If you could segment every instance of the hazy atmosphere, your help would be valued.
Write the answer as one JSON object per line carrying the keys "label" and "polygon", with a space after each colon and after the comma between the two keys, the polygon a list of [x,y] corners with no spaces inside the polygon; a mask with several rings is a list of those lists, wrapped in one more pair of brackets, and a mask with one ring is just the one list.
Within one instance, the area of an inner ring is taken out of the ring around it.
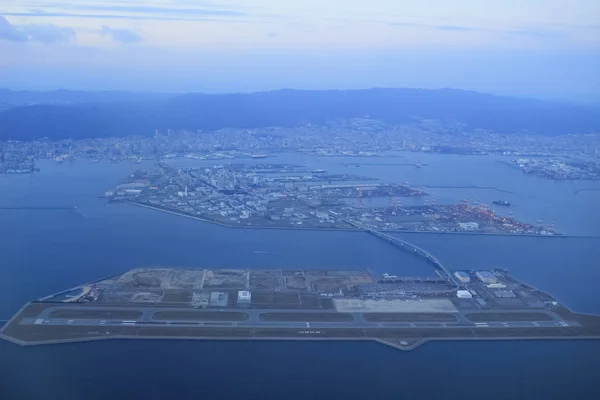
{"label": "hazy atmosphere", "polygon": [[179,92],[189,91],[220,92],[270,90],[284,87],[306,89],[386,87],[456,88],[532,97],[579,100],[597,100],[600,87],[600,2],[593,0],[492,0],[483,2],[475,0],[401,2],[394,0],[301,1],[253,0],[192,1],[186,0],[115,1],[5,0],[0,8],[0,86],[12,89],[34,89],[133,90]]}
{"label": "hazy atmosphere", "polygon": [[448,399],[472,400],[599,399],[600,335],[600,0],[70,0],[0,0],[0,358],[0,400],[213,399],[275,400]]}

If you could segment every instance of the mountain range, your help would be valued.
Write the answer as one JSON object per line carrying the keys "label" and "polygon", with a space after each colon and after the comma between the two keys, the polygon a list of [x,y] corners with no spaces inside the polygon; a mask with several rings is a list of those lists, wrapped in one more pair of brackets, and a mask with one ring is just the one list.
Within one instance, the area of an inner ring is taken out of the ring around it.
{"label": "mountain range", "polygon": [[462,122],[468,129],[484,129],[502,133],[528,132],[543,135],[600,132],[600,110],[586,105],[501,96],[453,89],[426,90],[422,89],[375,89],[358,90],[332,90],[308,91],[287,89],[267,92],[220,94],[170,94],[123,92],[75,92],[71,91],[31,92],[0,90],[0,102],[5,110],[0,113],[0,140],[29,140],[46,137],[52,139],[100,137],[134,135],[152,135],[157,130],[214,130],[224,128],[257,128],[269,126],[295,126],[309,123],[320,124],[332,119],[368,117],[390,124],[403,124],[425,119]]}

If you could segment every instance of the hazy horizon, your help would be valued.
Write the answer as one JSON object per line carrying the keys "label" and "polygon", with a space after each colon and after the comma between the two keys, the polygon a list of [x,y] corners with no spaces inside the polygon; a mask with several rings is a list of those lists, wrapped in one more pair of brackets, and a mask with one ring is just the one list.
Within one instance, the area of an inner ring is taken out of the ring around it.
{"label": "hazy horizon", "polygon": [[70,5],[56,0],[7,0],[0,10],[0,86],[16,90],[109,90],[171,92],[250,92],[285,88],[304,89],[356,89],[376,87],[451,88],[514,96],[564,100],[599,100],[600,93],[600,3],[592,0],[575,0],[568,3],[558,0],[488,1],[460,0],[450,3],[432,0],[401,4],[394,0],[346,1],[342,6],[331,0],[306,0],[299,4],[287,4],[273,0],[236,0],[212,1],[169,0],[83,1]]}

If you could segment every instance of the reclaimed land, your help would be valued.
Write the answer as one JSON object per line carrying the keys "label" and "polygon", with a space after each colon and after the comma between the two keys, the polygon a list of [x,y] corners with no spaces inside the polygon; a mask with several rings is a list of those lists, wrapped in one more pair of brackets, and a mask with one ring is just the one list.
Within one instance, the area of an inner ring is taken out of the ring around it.
{"label": "reclaimed land", "polygon": [[134,201],[126,201],[126,203],[159,211],[172,214],[205,222],[229,228],[263,229],[294,230],[300,230],[339,231],[350,231],[357,232],[366,231],[366,229],[362,229],[351,227],[320,227],[316,226],[300,227],[276,226],[268,226],[246,225],[243,226],[230,224],[225,223],[205,217],[201,217],[190,215],[180,211],[163,208],[157,206],[153,206]]}
{"label": "reclaimed land", "polygon": [[144,338],[199,339],[258,339],[281,340],[289,339],[298,340],[375,340],[405,350],[409,350],[429,340],[483,340],[508,339],[512,340],[529,339],[598,339],[598,336],[581,336],[581,332],[572,328],[518,328],[478,329],[462,328],[440,329],[429,328],[403,329],[382,328],[378,329],[338,328],[315,329],[281,328],[202,327],[154,326],[104,326],[101,331],[94,331],[95,327],[75,326],[48,326],[11,324],[9,328],[4,330],[2,337],[21,345],[31,345],[107,339],[121,339],[125,338],[136,339]]}
{"label": "reclaimed land", "polygon": [[[225,223],[205,217],[200,217],[191,215],[178,211],[145,204],[134,201],[126,201],[127,204],[143,207],[188,218],[229,228],[244,229],[263,229],[286,230],[297,230],[340,231],[363,232],[369,230],[355,227],[298,227],[276,226],[258,226],[254,225],[250,226],[244,226],[229,224]],[[557,234],[549,236],[536,234],[492,232],[448,232],[430,231],[408,230],[383,230],[383,232],[392,233],[409,233],[445,235],[460,235],[483,236],[514,236],[554,238],[600,238],[600,236],[580,235],[571,235]]]}
{"label": "reclaimed land", "polygon": [[[574,313],[565,308],[558,308],[555,312],[566,320],[578,322],[581,326],[533,327],[471,327],[459,326],[443,328],[421,327],[407,328],[364,328],[356,327],[322,328],[253,327],[221,326],[188,326],[165,323],[157,320],[127,325],[112,325],[94,326],[74,325],[22,324],[23,319],[37,318],[47,307],[54,307],[56,303],[38,303],[34,302],[26,305],[7,323],[1,328],[0,337],[20,345],[34,345],[108,339],[220,339],[317,340],[375,340],[403,350],[410,350],[429,340],[510,340],[533,339],[600,339],[600,316]],[[262,314],[280,314],[268,312]],[[240,312],[232,314],[246,314]]]}

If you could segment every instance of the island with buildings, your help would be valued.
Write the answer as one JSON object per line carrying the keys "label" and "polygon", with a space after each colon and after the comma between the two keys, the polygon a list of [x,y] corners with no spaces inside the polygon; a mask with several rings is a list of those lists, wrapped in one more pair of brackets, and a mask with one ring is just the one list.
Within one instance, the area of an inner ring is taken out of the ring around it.
{"label": "island with buildings", "polygon": [[440,268],[428,276],[397,276],[389,274],[376,275],[368,270],[306,269],[276,269],[262,270],[152,267],[136,269],[95,281],[28,303],[1,328],[0,337],[20,345],[33,345],[111,339],[353,340],[373,340],[407,351],[431,340],[548,339],[600,339],[600,316],[574,313],[550,295],[513,278],[505,270],[448,272]]}
{"label": "island with buildings", "polygon": [[550,158],[520,158],[505,162],[505,164],[518,169],[524,173],[555,180],[600,180],[600,162],[579,160]]}
{"label": "island with buildings", "polygon": [[533,339],[600,339],[600,316],[575,313],[549,294],[514,278],[504,269],[450,271],[433,253],[406,241],[382,232],[370,230],[365,232],[425,262],[434,268],[424,270],[421,276],[400,276],[393,273],[375,273],[369,269],[290,268],[272,269],[167,268],[161,267],[138,268],[93,281],[28,303],[0,328],[0,337],[21,345],[32,345],[121,338],[209,339],[330,340],[373,340],[401,349],[410,350],[429,340]]}
{"label": "island with buildings", "polygon": [[[520,222],[511,217],[497,214],[489,205],[463,200],[457,204],[439,204],[421,187],[412,186],[408,184],[382,183],[365,176],[342,174],[329,174],[325,171],[300,165],[282,164],[215,164],[201,168],[177,167],[161,161],[156,168],[140,170],[130,175],[119,185],[105,192],[104,196],[112,202],[125,202],[228,226],[241,227],[335,229],[411,232],[503,234],[552,236],[558,234],[552,226],[535,225]],[[405,205],[408,198],[421,198],[421,205]]]}

